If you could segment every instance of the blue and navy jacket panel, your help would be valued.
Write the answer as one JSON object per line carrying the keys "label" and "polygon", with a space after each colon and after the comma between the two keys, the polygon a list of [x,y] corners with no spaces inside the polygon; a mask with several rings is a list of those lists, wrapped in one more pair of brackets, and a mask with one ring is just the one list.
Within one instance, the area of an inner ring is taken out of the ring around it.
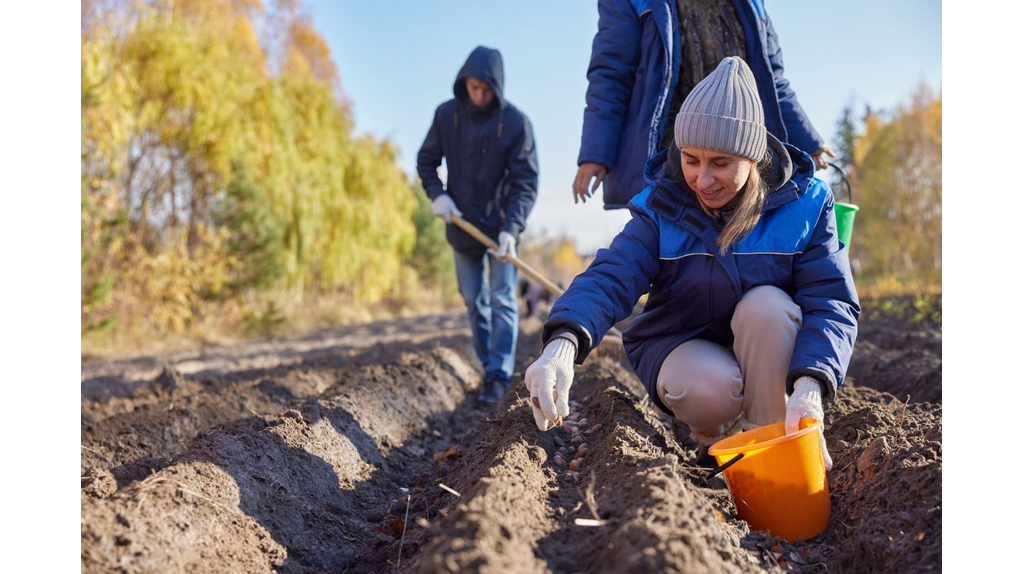
{"label": "blue and navy jacket panel", "polygon": [[[847,251],[837,238],[832,193],[826,183],[813,177],[811,157],[791,146],[786,146],[797,168],[796,174],[767,198],[763,215],[753,230],[722,256],[715,243],[720,231],[697,204],[697,200],[663,175],[628,204],[633,216],[607,249],[601,249],[588,269],[574,279],[567,292],[555,302],[545,328],[544,342],[559,328],[572,328],[579,341],[577,363],[582,361],[613,324],[629,316],[638,298],[648,292],[646,307],[625,332],[622,339],[630,362],[659,407],[664,408],[655,389],[657,375],[666,356],[680,344],[697,337],[728,346],[732,345],[731,318],[742,295],[757,285],[772,285],[788,293],[802,310],[803,320],[790,364],[787,388],[801,375],[810,375],[823,382],[825,399],[832,398],[845,376],[856,336],[860,308],[849,265]],[[664,163],[667,152],[661,152],[648,164],[648,175]]]}
{"label": "blue and navy jacket panel", "polygon": [[[605,209],[623,208],[644,187],[643,168],[647,159],[655,154],[664,129],[671,125],[676,111],[669,109],[682,58],[675,0],[599,0],[599,25],[593,43],[588,75],[589,82],[578,163],[597,162],[609,168],[603,187]],[[825,143],[811,124],[784,74],[783,58],[774,28],[760,0],[733,0],[747,46],[746,61],[754,75],[764,108],[767,130],[780,140],[812,154]]]}

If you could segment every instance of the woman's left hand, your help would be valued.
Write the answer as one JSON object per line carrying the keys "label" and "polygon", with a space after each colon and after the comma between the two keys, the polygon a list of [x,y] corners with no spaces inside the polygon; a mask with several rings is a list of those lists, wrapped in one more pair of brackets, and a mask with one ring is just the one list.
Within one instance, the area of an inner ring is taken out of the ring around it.
{"label": "woman's left hand", "polygon": [[827,450],[823,431],[823,413],[821,395],[821,385],[815,378],[804,376],[797,379],[794,384],[794,390],[788,401],[786,411],[785,429],[787,434],[800,430],[800,419],[805,418],[811,418],[819,420],[822,424],[819,430],[821,448],[826,470],[831,470],[833,463]]}

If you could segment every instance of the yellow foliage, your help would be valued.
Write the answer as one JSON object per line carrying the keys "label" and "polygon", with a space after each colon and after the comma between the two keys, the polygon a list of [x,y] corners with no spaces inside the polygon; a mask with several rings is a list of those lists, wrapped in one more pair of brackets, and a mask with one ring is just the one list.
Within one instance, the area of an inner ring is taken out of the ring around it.
{"label": "yellow foliage", "polygon": [[540,271],[547,277],[564,288],[568,286],[574,277],[585,269],[586,265],[576,248],[574,241],[566,235],[552,236],[527,232],[523,237],[519,251],[522,258]]}
{"label": "yellow foliage", "polygon": [[[201,317],[205,302],[236,298],[240,277],[263,273],[282,289],[304,293],[336,293],[357,304],[373,303],[408,288],[411,276],[405,266],[415,243],[413,192],[390,144],[367,137],[352,138],[352,113],[339,97],[340,82],[326,43],[307,20],[296,16],[297,4],[282,1],[274,13],[255,0],[177,0],[173,2],[138,3],[127,0],[105,17],[96,17],[96,5],[83,6],[82,69],[82,329],[133,328],[138,322],[180,333]],[[262,25],[288,31],[281,46],[262,46],[256,32]],[[233,217],[250,218],[245,235],[217,217],[232,200],[236,206]],[[268,62],[282,62],[280,74],[268,68]],[[244,195],[231,199],[229,190],[235,188]]]}
{"label": "yellow foliage", "polygon": [[850,175],[856,195],[854,199],[859,206],[850,254],[861,276],[868,281],[883,280],[893,283],[941,284],[942,198],[942,94],[933,94],[923,85],[913,96],[910,103],[888,114],[869,112],[864,119],[864,129],[855,137]]}
{"label": "yellow foliage", "polygon": [[553,263],[556,269],[564,275],[574,276],[583,271],[584,268],[582,260],[576,249],[574,244],[566,242],[559,245],[555,251],[553,258]]}

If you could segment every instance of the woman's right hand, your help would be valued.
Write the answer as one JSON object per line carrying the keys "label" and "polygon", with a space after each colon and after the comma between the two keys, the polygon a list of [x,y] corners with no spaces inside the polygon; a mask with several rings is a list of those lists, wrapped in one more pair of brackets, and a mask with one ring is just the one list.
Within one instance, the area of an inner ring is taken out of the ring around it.
{"label": "woman's right hand", "polygon": [[[594,162],[585,162],[580,164],[573,184],[573,188],[574,202],[577,203],[582,200],[585,204],[587,198],[593,196],[605,177],[607,169],[604,165]],[[589,186],[593,178],[594,182],[592,187]]]}
{"label": "woman's right hand", "polygon": [[577,352],[575,344],[567,338],[557,337],[547,343],[542,354],[527,370],[525,374],[526,383],[530,394],[530,401],[536,423],[541,432],[562,424],[562,418],[569,414],[568,396],[573,377],[573,364]]}

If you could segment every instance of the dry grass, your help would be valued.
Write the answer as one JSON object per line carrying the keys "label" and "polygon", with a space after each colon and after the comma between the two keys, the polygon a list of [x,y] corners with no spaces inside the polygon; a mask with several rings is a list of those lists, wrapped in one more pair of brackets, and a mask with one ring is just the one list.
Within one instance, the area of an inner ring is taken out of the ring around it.
{"label": "dry grass", "polygon": [[863,299],[877,299],[915,295],[926,296],[942,295],[942,284],[920,279],[903,279],[898,277],[890,276],[870,279],[855,278],[858,294]]}
{"label": "dry grass", "polygon": [[461,308],[461,302],[445,301],[437,294],[425,291],[414,296],[386,300],[370,305],[356,305],[345,297],[324,295],[316,297],[285,293],[265,294],[248,297],[240,303],[232,301],[207,305],[200,314],[200,318],[180,332],[170,332],[143,325],[143,321],[135,321],[136,326],[82,334],[81,351],[83,357],[117,357],[140,354],[180,352],[210,346],[232,345],[260,339],[342,325],[355,324],[435,313]]}

